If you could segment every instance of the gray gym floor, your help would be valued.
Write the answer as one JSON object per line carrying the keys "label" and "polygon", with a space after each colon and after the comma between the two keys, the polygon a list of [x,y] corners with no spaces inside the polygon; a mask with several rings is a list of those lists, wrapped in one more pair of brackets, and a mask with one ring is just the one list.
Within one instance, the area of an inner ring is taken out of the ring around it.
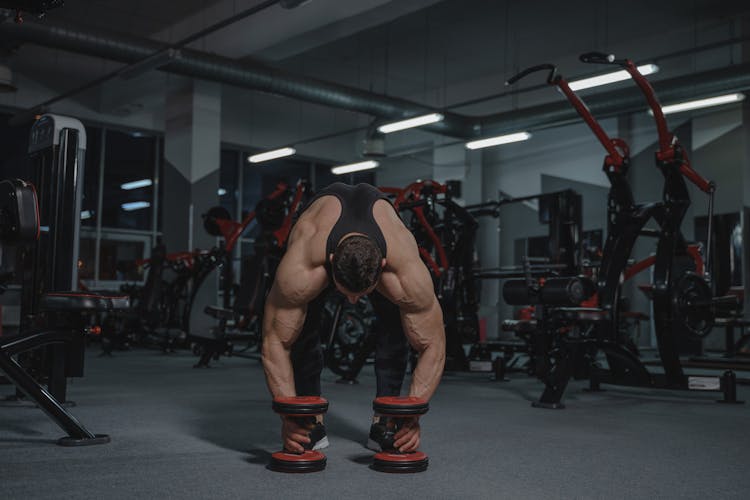
{"label": "gray gym floor", "polygon": [[[93,432],[111,434],[111,444],[73,449],[52,444],[62,433],[36,407],[0,405],[0,497],[9,499],[218,498],[503,498],[515,499],[580,498],[649,498],[701,499],[750,498],[750,405],[727,406],[713,403],[714,395],[615,389],[594,395],[582,392],[580,382],[570,387],[565,411],[532,409],[528,403],[539,394],[540,384],[522,375],[508,383],[494,383],[477,374],[446,375],[423,421],[423,450],[431,457],[429,470],[417,475],[388,475],[368,469],[371,452],[362,446],[369,428],[374,382],[370,366],[357,386],[335,385],[335,375],[324,373],[324,394],[332,403],[326,420],[331,443],[326,471],[304,475],[287,475],[265,469],[270,453],[278,450],[279,419],[272,411],[259,362],[240,358],[224,359],[210,369],[192,370],[195,358],[187,353],[165,356],[152,351],[120,352],[112,359],[98,358],[93,350],[89,354],[86,378],[74,380],[68,392],[78,404],[73,413]],[[742,386],[739,396],[750,400],[750,391]]]}

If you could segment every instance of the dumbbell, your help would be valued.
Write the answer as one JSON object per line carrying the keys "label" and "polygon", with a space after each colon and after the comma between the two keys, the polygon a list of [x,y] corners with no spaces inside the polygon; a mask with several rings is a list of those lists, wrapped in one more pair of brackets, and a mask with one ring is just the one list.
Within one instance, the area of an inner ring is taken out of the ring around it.
{"label": "dumbbell", "polygon": [[[298,396],[296,397],[288,397],[274,398],[272,407],[275,412],[290,418],[297,419],[300,425],[315,424],[317,415],[325,414],[329,405],[327,400],[321,397],[309,396]],[[305,450],[302,454],[283,450],[272,454],[269,469],[280,472],[314,472],[323,470],[326,466],[326,456],[319,451],[312,450],[313,443],[304,444]]]}
{"label": "dumbbell", "polygon": [[394,445],[394,436],[403,426],[406,420],[410,417],[425,414],[429,408],[428,402],[422,398],[412,397],[378,397],[373,402],[373,410],[380,418],[380,422],[385,424],[386,432],[384,442],[381,443],[383,450],[375,455],[372,468],[380,472],[399,473],[405,473],[422,472],[428,468],[428,459],[427,455],[419,451],[404,453],[397,450]]}

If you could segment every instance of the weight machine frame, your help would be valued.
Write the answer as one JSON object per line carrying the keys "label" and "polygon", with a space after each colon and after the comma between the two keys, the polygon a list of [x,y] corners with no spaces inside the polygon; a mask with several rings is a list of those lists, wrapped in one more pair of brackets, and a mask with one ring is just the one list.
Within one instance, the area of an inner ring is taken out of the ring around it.
{"label": "weight machine frame", "polygon": [[[686,178],[709,196],[709,222],[712,218],[714,184],[703,177],[692,168],[684,150],[667,126],[661,107],[651,86],[632,61],[598,53],[589,53],[581,56],[582,62],[613,64],[620,66],[628,72],[646,98],[655,120],[659,139],[656,163],[664,178],[662,201],[640,205],[636,204],[626,175],[629,167],[629,147],[622,139],[609,137],[580,98],[573,91],[554,65],[546,64],[530,67],[507,81],[509,85],[534,72],[548,71],[547,83],[557,87],[573,106],[607,152],[603,167],[611,186],[608,197],[608,232],[597,279],[598,303],[597,308],[537,306],[537,325],[535,348],[537,355],[537,374],[545,383],[545,390],[535,406],[550,408],[563,408],[561,400],[568,382],[574,373],[574,363],[586,359],[591,361],[589,375],[592,389],[598,389],[600,383],[676,389],[719,390],[724,392],[724,402],[736,402],[736,378],[732,372],[727,372],[714,383],[707,383],[704,377],[688,377],[683,371],[677,347],[676,326],[679,320],[674,313],[674,290],[676,285],[673,270],[676,256],[686,256],[699,261],[696,249],[687,244],[680,230],[682,222],[690,202]],[[653,295],[656,339],[665,375],[650,374],[633,351],[625,346],[618,334],[620,282],[623,276],[630,277],[652,264],[654,268]],[[640,235],[657,236],[656,255],[628,268],[628,261],[636,240]],[[595,326],[593,336],[569,339],[560,330],[568,330],[570,326],[591,324]],[[610,369],[602,370],[592,361],[599,350],[606,355]],[[656,221],[660,229],[657,234],[650,233],[644,226],[651,220]],[[696,272],[709,276],[700,262],[696,262]]]}

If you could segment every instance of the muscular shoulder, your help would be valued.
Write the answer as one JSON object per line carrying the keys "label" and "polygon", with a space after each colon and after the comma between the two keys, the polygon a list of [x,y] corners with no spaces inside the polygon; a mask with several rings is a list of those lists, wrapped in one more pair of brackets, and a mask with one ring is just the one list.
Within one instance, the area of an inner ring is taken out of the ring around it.
{"label": "muscular shoulder", "polygon": [[311,301],[327,284],[327,274],[325,268],[325,240],[321,238],[321,232],[314,219],[301,219],[295,225],[290,236],[287,248],[277,270],[272,291],[274,301],[294,305],[302,305]]}
{"label": "muscular shoulder", "polygon": [[404,224],[391,204],[384,200],[379,200],[375,205],[373,211],[374,216],[386,241],[387,249],[386,265],[388,269],[399,274],[401,269],[405,269],[417,262],[421,263],[418,248],[413,235]]}
{"label": "muscular shoulder", "polygon": [[296,244],[290,244],[277,269],[271,295],[274,302],[278,305],[305,305],[311,301],[327,286],[328,280],[325,268],[321,263],[313,262],[300,239]]}
{"label": "muscular shoulder", "polygon": [[289,236],[288,245],[290,247],[296,244],[303,244],[314,237],[318,229],[312,218],[305,217],[306,213],[293,226]]}
{"label": "muscular shoulder", "polygon": [[373,207],[373,215],[384,236],[389,247],[387,252],[390,256],[391,250],[391,241],[397,249],[399,245],[403,240],[410,241],[414,241],[412,234],[406,227],[394,208],[387,200],[378,200]]}

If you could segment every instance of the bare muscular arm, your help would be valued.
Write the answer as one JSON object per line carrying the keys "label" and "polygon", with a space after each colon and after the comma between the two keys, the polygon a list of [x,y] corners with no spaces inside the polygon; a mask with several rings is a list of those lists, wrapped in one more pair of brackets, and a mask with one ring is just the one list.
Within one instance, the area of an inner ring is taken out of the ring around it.
{"label": "bare muscular arm", "polygon": [[428,271],[420,261],[408,272],[403,281],[405,290],[405,301],[399,304],[404,331],[411,345],[419,354],[417,365],[414,371],[410,388],[409,395],[429,400],[437,388],[443,372],[445,360],[445,337],[442,311],[434,292],[433,283]]}
{"label": "bare muscular arm", "polygon": [[412,235],[405,230],[398,235],[398,246],[389,247],[388,264],[389,272],[384,273],[379,290],[399,307],[404,331],[411,345],[419,354],[418,362],[413,375],[409,395],[429,399],[433,396],[443,372],[445,357],[445,336],[442,311],[434,291],[433,283],[429,272],[419,256],[418,248]]}
{"label": "bare muscular arm", "polygon": [[[445,360],[445,338],[442,311],[435,295],[432,280],[426,267],[420,259],[415,241],[410,233],[399,238],[401,243],[394,252],[388,252],[392,271],[384,273],[379,290],[388,298],[399,306],[404,331],[411,345],[419,354],[417,364],[412,379],[409,395],[429,400],[433,395],[442,376]],[[394,444],[402,453],[411,452],[419,447],[421,434],[418,416],[405,421],[404,425],[396,434]]]}
{"label": "bare muscular arm", "polygon": [[309,263],[305,233],[304,228],[295,228],[297,231],[278,267],[274,283],[266,300],[263,323],[263,337],[262,360],[268,387],[273,397],[287,397],[296,395],[293,372],[290,356],[292,346],[298,337],[304,324],[308,304],[325,288],[327,281],[325,270],[322,266],[316,267]]}

